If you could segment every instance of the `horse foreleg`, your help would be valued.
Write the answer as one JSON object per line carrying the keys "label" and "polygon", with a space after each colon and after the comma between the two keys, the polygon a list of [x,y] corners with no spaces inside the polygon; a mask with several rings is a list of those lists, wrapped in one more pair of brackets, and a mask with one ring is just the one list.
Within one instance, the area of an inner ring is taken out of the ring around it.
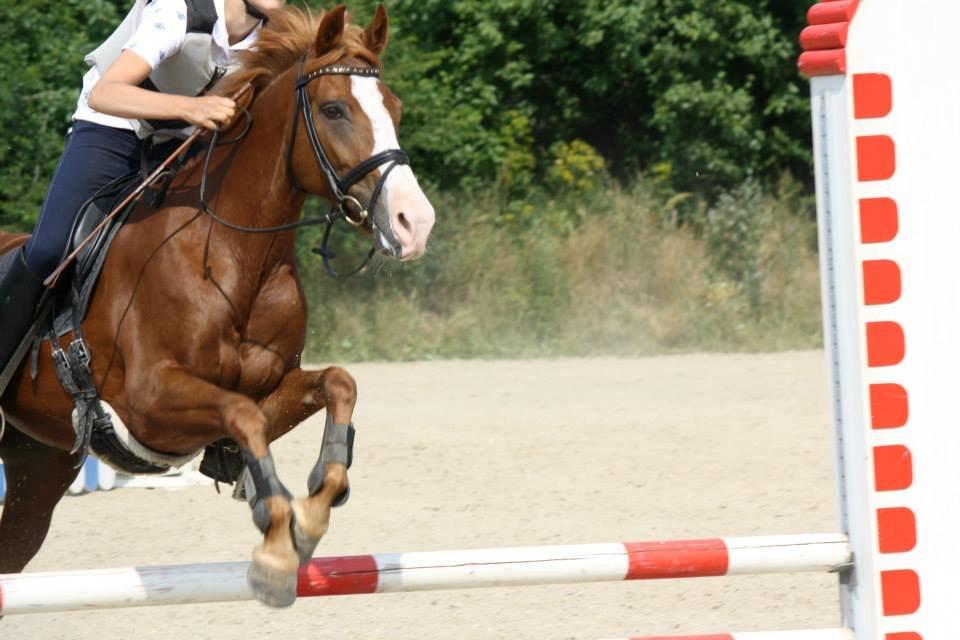
{"label": "horse foreleg", "polygon": [[39,550],[47,535],[55,507],[77,475],[79,470],[75,467],[79,456],[41,444],[18,431],[8,425],[0,445],[0,455],[4,462],[3,471],[6,477],[6,494],[0,519],[0,573],[19,573]]}
{"label": "horse foreleg", "polygon": [[240,446],[249,474],[247,497],[253,511],[254,522],[264,535],[263,543],[255,548],[247,580],[258,599],[271,606],[290,606],[295,600],[298,557],[294,549],[291,533],[291,496],[279,481],[268,445],[267,419],[262,410],[249,397],[223,389],[196,377],[180,367],[161,364],[142,378],[144,385],[128,379],[127,399],[136,399],[147,433],[138,435],[148,444],[162,443],[163,433],[170,433],[169,425],[187,424],[202,432],[207,431],[214,435],[221,434],[223,428]]}
{"label": "horse foreleg", "polygon": [[329,369],[318,371],[295,368],[285,374],[277,388],[261,401],[260,406],[268,421],[269,438],[271,442],[284,435],[322,409],[326,406],[326,395],[324,391],[324,378]]}
{"label": "horse foreleg", "polygon": [[308,562],[321,538],[328,531],[331,508],[343,504],[349,495],[347,468],[352,447],[352,416],[357,398],[357,388],[354,380],[343,368],[331,367],[321,371],[306,371],[299,369],[289,372],[275,391],[260,404],[268,418],[272,437],[279,437],[320,409],[326,407],[327,416],[320,456],[308,479],[308,497],[295,499],[292,506],[294,514],[293,539],[302,565]]}

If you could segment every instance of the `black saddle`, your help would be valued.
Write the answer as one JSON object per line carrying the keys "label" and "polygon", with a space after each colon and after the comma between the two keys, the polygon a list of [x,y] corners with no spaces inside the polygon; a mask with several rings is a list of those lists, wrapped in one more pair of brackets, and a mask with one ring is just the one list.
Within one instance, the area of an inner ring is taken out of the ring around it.
{"label": "black saddle", "polygon": [[[85,317],[92,295],[109,251],[109,247],[136,204],[136,199],[128,205],[89,241],[77,258],[55,297],[53,328],[56,336],[60,337],[76,329]],[[63,256],[68,255],[84,242],[113,209],[138,186],[142,178],[138,173],[132,173],[108,184],[84,203],[77,217],[70,235],[70,242]]]}
{"label": "black saddle", "polygon": [[10,271],[20,249],[19,246],[1,255],[0,256],[0,281],[6,278],[7,273]]}
{"label": "black saddle", "polygon": [[[53,336],[60,337],[78,328],[84,317],[111,244],[137,202],[132,202],[104,228],[97,232],[59,282],[55,290],[46,294],[41,300],[32,326],[26,335],[49,339]],[[69,244],[63,252],[64,257],[74,251],[94,230],[104,219],[139,183],[140,174],[132,173],[110,183],[84,203],[71,231]],[[5,277],[21,254],[21,246],[0,255],[0,280]],[[35,376],[37,347],[33,347],[34,359],[33,370]]]}

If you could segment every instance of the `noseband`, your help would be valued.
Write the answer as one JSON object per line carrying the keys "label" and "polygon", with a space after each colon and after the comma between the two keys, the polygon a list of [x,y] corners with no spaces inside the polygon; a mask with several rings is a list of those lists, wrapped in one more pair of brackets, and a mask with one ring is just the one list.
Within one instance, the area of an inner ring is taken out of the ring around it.
{"label": "noseband", "polygon": [[[248,121],[243,133],[232,140],[218,143],[219,130],[214,132],[205,157],[200,186],[200,202],[202,210],[219,224],[236,231],[251,233],[276,233],[307,226],[326,224],[322,245],[312,251],[322,256],[325,269],[333,276],[346,277],[361,271],[377,251],[377,234],[394,254],[400,253],[387,219],[386,229],[380,228],[371,212],[374,211],[388,176],[397,166],[410,164],[409,157],[399,148],[383,150],[352,167],[342,178],[337,172],[325,151],[318,135],[314,119],[312,102],[307,89],[308,84],[319,77],[331,75],[354,75],[366,77],[379,77],[380,70],[373,67],[355,67],[338,64],[325,66],[303,75],[304,57],[299,60],[295,92],[296,98],[293,116],[294,123],[287,154],[287,171],[292,184],[299,190],[306,192],[298,183],[292,171],[292,158],[301,114],[314,156],[326,179],[334,205],[332,210],[322,216],[269,227],[249,227],[232,223],[217,215],[207,204],[205,194],[208,169],[213,149],[219,144],[232,144],[243,138],[252,126],[252,117],[247,109],[242,109]],[[373,246],[360,266],[345,274],[338,273],[331,264],[334,254],[327,248],[334,224],[341,219],[358,228],[368,224],[375,235]],[[348,191],[369,174],[388,162],[365,205]],[[350,206],[357,211],[349,211]]]}

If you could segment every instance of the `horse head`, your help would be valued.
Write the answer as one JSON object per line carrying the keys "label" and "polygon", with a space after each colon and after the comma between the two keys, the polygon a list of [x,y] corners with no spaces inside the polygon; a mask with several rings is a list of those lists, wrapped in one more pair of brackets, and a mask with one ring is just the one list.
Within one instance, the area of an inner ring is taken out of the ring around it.
{"label": "horse head", "polygon": [[315,42],[297,65],[295,121],[288,156],[292,181],[306,191],[328,198],[347,221],[373,234],[375,245],[386,255],[403,260],[413,260],[423,255],[435,218],[434,210],[418,183],[405,153],[400,150],[397,136],[402,104],[380,78],[380,55],[387,44],[388,20],[385,9],[380,4],[370,25],[362,30],[348,22],[344,7],[340,5],[324,14],[318,25]]}

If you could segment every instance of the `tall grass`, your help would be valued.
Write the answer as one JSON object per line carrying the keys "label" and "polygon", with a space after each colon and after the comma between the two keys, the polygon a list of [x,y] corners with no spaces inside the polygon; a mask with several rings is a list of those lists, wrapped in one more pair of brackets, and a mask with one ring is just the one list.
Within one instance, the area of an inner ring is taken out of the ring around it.
{"label": "tall grass", "polygon": [[[724,196],[712,207],[680,197],[663,195],[643,180],[628,188],[611,185],[583,194],[552,199],[543,194],[505,209],[497,197],[436,196],[438,220],[426,257],[406,265],[379,261],[364,273],[341,283],[326,276],[317,259],[302,260],[302,274],[310,305],[308,357],[321,361],[393,360],[482,357],[487,358],[601,354],[631,356],[694,350],[772,350],[816,347],[820,342],[819,290],[815,248],[815,228],[810,199],[788,180],[768,194],[751,182]],[[362,257],[356,237],[334,241]]]}

